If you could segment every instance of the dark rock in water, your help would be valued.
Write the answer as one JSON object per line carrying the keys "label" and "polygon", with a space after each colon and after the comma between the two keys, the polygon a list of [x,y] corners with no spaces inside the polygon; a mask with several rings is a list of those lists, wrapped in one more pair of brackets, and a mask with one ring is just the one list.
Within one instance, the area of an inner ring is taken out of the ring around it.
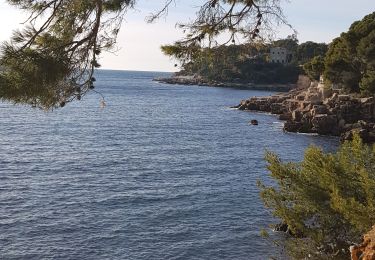
{"label": "dark rock in water", "polygon": [[258,125],[258,121],[254,119],[250,121],[250,124],[253,125]]}

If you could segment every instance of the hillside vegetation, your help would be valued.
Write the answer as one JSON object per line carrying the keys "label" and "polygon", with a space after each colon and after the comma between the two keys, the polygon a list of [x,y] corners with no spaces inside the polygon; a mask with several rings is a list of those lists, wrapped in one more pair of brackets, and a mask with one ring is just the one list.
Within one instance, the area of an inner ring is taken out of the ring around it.
{"label": "hillside vegetation", "polygon": [[[175,45],[167,45],[162,47],[162,51],[167,55],[174,57],[182,63],[179,75],[197,75],[209,80],[214,80],[224,82],[255,83],[262,84],[283,84],[296,83],[299,75],[303,72],[301,65],[318,55],[323,55],[327,52],[328,46],[323,43],[308,42],[299,44],[297,38],[291,36],[286,39],[276,41],[270,44],[258,43],[241,44],[239,45],[220,46],[213,48],[197,48],[189,57],[182,55],[182,49]],[[291,54],[291,58],[287,64],[275,63],[271,62],[270,57],[270,51],[272,47],[283,47]]]}
{"label": "hillside vegetation", "polygon": [[[360,93],[367,95],[375,93],[375,12],[364,17],[361,21],[357,21],[352,24],[347,32],[343,33],[330,44],[309,42],[299,44],[297,38],[293,36],[267,44],[258,42],[238,45],[224,45],[212,48],[192,48],[188,54],[181,45],[168,45],[162,46],[162,50],[165,54],[175,58],[181,63],[181,70],[179,74],[186,75],[198,75],[209,80],[215,80],[225,82],[233,82],[268,84],[277,83],[282,84],[296,82],[299,74],[306,74],[313,80],[318,80],[323,74],[327,85],[335,88],[339,88],[348,93]],[[270,50],[274,47],[283,47],[291,54],[291,58],[287,64],[275,63],[270,62]]]}

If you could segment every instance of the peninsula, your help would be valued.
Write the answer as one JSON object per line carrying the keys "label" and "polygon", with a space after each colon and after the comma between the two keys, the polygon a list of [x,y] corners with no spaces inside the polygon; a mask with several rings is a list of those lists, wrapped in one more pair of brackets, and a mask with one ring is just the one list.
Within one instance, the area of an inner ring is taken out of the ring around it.
{"label": "peninsula", "polygon": [[299,75],[304,73],[302,65],[314,58],[315,55],[324,56],[328,49],[328,45],[324,43],[307,42],[299,44],[295,35],[291,35],[284,39],[278,40],[271,43],[251,43],[235,45],[235,44],[230,45],[218,46],[214,48],[200,48],[194,49],[192,54],[188,56],[181,54],[185,51],[180,45],[170,45],[162,46],[162,51],[167,55],[177,59],[181,64],[181,70],[173,76],[169,78],[159,78],[154,80],[165,83],[172,84],[197,85],[227,87],[242,88],[255,90],[286,91],[296,88]]}

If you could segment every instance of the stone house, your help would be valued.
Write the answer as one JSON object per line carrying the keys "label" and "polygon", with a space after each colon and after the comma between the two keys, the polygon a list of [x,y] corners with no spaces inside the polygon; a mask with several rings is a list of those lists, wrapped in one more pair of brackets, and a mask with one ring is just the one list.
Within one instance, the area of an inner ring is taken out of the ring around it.
{"label": "stone house", "polygon": [[290,62],[292,57],[292,55],[286,48],[280,47],[274,47],[270,49],[270,56],[269,54],[270,59],[269,59],[271,63],[277,63],[286,64]]}

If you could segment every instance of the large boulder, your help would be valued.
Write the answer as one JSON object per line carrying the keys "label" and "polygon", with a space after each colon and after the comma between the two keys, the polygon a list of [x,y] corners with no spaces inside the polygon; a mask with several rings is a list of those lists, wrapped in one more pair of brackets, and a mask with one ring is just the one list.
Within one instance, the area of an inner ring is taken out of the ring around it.
{"label": "large boulder", "polygon": [[320,114],[314,116],[311,121],[314,130],[319,134],[334,134],[332,135],[338,134],[338,126],[337,117],[336,115]]}
{"label": "large boulder", "polygon": [[359,104],[358,104],[354,102],[343,102],[342,104],[337,107],[337,111],[336,114],[341,118],[345,119],[345,121],[350,123],[354,123],[361,119],[360,107]]}
{"label": "large boulder", "polygon": [[311,111],[311,114],[314,116],[320,114],[326,114],[328,113],[328,109],[327,106],[323,105],[314,105]]}
{"label": "large boulder", "polygon": [[297,85],[299,89],[306,89],[310,86],[311,82],[311,80],[308,76],[302,75],[300,75],[297,82]]}
{"label": "large boulder", "polygon": [[300,122],[303,116],[303,112],[299,110],[294,110],[292,113],[292,120],[298,122]]}
{"label": "large boulder", "polygon": [[313,102],[317,102],[322,101],[321,95],[318,93],[307,93],[305,97],[305,100],[308,101]]}
{"label": "large boulder", "polygon": [[375,107],[374,103],[369,102],[367,103],[362,103],[360,107],[360,117],[361,119],[370,120],[374,119],[374,113]]}
{"label": "large boulder", "polygon": [[340,140],[341,142],[354,140],[353,139],[354,135],[357,134],[358,134],[364,143],[374,143],[375,141],[375,129],[371,128],[361,127],[357,127],[347,131],[342,134],[341,133]]}
{"label": "large boulder", "polygon": [[274,114],[282,114],[286,112],[285,106],[281,103],[273,103],[270,105],[271,113]]}
{"label": "large boulder", "polygon": [[295,99],[299,101],[304,101],[305,99],[305,95],[304,94],[300,94],[296,96],[295,95]]}
{"label": "large boulder", "polygon": [[299,104],[298,109],[304,110],[307,111],[305,110],[310,110],[312,107],[312,102],[308,101],[301,101]]}
{"label": "large boulder", "polygon": [[340,132],[345,131],[346,123],[344,119],[339,119],[338,124],[338,126],[340,130]]}
{"label": "large boulder", "polygon": [[246,110],[259,110],[259,106],[257,102],[254,102],[250,100],[247,101],[250,101],[246,103]]}
{"label": "large boulder", "polygon": [[300,101],[293,99],[288,99],[284,101],[283,104],[289,113],[290,112],[291,112],[299,108],[300,106],[301,101]]}
{"label": "large boulder", "polygon": [[309,121],[305,121],[303,120],[299,122],[291,120],[289,120],[285,122],[284,127],[284,131],[291,132],[305,133],[309,133],[313,132],[312,129],[311,123]]}
{"label": "large boulder", "polygon": [[265,112],[271,112],[271,103],[269,98],[260,98],[257,102],[257,104],[259,108],[258,110]]}
{"label": "large boulder", "polygon": [[289,120],[285,122],[284,127],[284,131],[291,132],[299,132],[303,125],[303,123],[290,120]]}
{"label": "large boulder", "polygon": [[292,120],[292,114],[288,112],[286,113],[280,114],[279,116],[279,120],[286,120],[284,121],[288,120]]}

